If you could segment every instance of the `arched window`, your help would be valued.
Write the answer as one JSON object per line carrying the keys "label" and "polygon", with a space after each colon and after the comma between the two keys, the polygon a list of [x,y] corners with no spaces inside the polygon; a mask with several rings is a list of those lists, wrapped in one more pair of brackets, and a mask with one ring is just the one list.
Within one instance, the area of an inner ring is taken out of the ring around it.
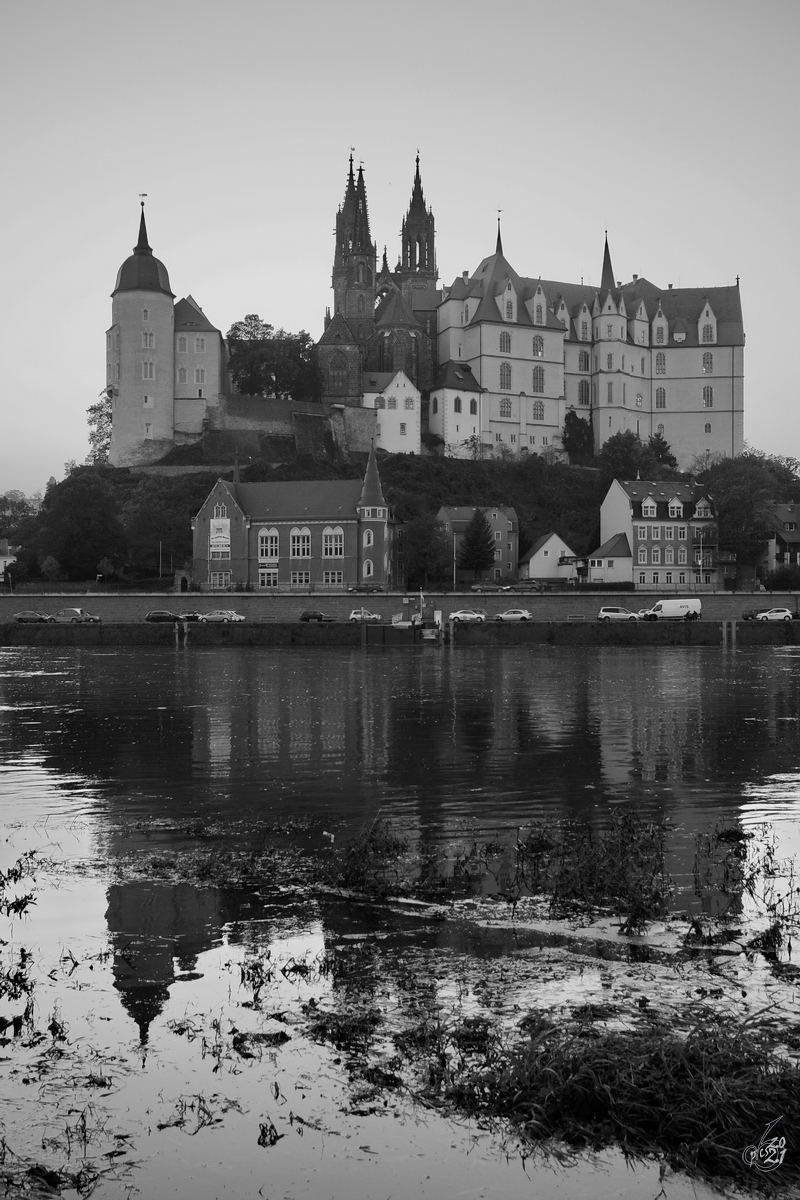
{"label": "arched window", "polygon": [[533,393],[544,394],[544,370],[542,366],[538,366],[533,369],[532,386]]}
{"label": "arched window", "polygon": [[636,408],[637,407],[641,408],[643,405],[643,398],[641,393],[637,393],[635,399]]}
{"label": "arched window", "polygon": [[656,374],[665,374],[666,364],[665,354],[662,351],[656,354]]}
{"label": "arched window", "polygon": [[205,338],[202,336],[195,336],[195,352],[205,352]]}
{"label": "arched window", "polygon": [[544,421],[545,416],[544,409],[544,403],[540,400],[532,401],[532,420],[537,421]]}
{"label": "arched window", "polygon": [[187,384],[187,370],[184,366],[178,369],[178,384]]}
{"label": "arched window", "polygon": [[713,343],[714,339],[713,332],[713,324],[703,324],[702,339],[703,343]]}
{"label": "arched window", "polygon": [[663,387],[656,388],[656,409],[665,409],[666,405],[666,393]]}
{"label": "arched window", "polygon": [[[533,353],[534,357],[544,357],[544,343],[542,335],[536,335],[533,339]],[[588,363],[588,354],[583,352],[586,355]]]}
{"label": "arched window", "polygon": [[365,300],[363,295],[359,294],[357,298],[357,314],[362,315],[365,311]]}
{"label": "arched window", "polygon": [[453,403],[453,409],[455,413],[461,413],[462,409],[462,403],[460,397],[456,396]]}
{"label": "arched window", "polygon": [[149,311],[147,308],[143,309],[143,321],[145,322],[149,321]]}
{"label": "arched window", "polygon": [[542,304],[537,304],[535,307],[535,323],[539,324],[543,324],[543,308]]}
{"label": "arched window", "polygon": [[660,565],[661,559],[661,548],[657,546],[652,548],[651,555],[651,560],[653,565]]}
{"label": "arched window", "polygon": [[258,541],[258,550],[259,560],[277,560],[279,556],[279,534],[276,528],[263,528],[259,530]]}
{"label": "arched window", "polygon": [[713,373],[713,354],[710,352],[705,352],[702,359],[703,367],[703,371],[705,374],[709,374]]}
{"label": "arched window", "polygon": [[227,507],[223,504],[220,503],[215,505],[214,510],[214,519],[222,519],[226,518],[227,514]]}
{"label": "arched window", "polygon": [[584,320],[585,321],[581,321],[581,340],[588,340],[588,322]]}
{"label": "arched window", "polygon": [[311,558],[311,538],[310,529],[303,527],[302,528],[294,527],[290,533],[290,557],[294,559],[297,558]]}
{"label": "arched window", "polygon": [[363,564],[362,572],[363,578],[371,578],[373,575],[373,563],[371,559],[366,559]]}
{"label": "arched window", "polygon": [[370,527],[364,530],[362,542],[364,547],[368,548],[374,545],[374,536],[373,531]]}
{"label": "arched window", "polygon": [[330,391],[341,391],[346,389],[348,376],[347,361],[345,355],[340,352],[336,352],[331,358],[328,373]]}
{"label": "arched window", "polygon": [[503,390],[511,390],[511,365],[505,361],[500,367],[500,388]]}
{"label": "arched window", "polygon": [[469,315],[470,311],[469,309],[469,305],[465,305],[464,312],[464,319],[465,323],[469,322]]}
{"label": "arched window", "polygon": [[[657,433],[663,437],[665,429],[664,423],[657,426]],[[655,515],[655,513],[652,514]]]}
{"label": "arched window", "polygon": [[195,384],[203,384],[205,381],[205,368],[195,368]]}
{"label": "arched window", "polygon": [[511,354],[511,335],[507,332],[502,332],[500,335],[500,346],[499,344],[500,353]]}
{"label": "arched window", "polygon": [[590,368],[589,351],[583,350],[579,352],[578,370],[581,371],[588,372]]}
{"label": "arched window", "polygon": [[659,325],[656,331],[656,340],[657,344],[664,344],[665,338],[665,332],[663,326]]}
{"label": "arched window", "polygon": [[477,415],[478,409],[477,400],[473,398],[470,401],[470,415]]}
{"label": "arched window", "polygon": [[433,396],[432,403],[432,412],[434,415],[438,413],[438,398]]}
{"label": "arched window", "polygon": [[512,415],[512,407],[511,400],[507,398],[504,398],[500,400],[499,413],[501,418],[510,418]]}
{"label": "arched window", "polygon": [[578,397],[579,405],[589,406],[589,384],[587,380],[582,380],[579,382],[578,393]]}
{"label": "arched window", "polygon": [[665,548],[664,559],[665,564],[670,565],[674,563],[674,546],[669,546]]}
{"label": "arched window", "polygon": [[707,385],[703,389],[703,404],[704,408],[709,408],[713,407],[713,387]]}
{"label": "arched window", "polygon": [[323,558],[344,557],[344,533],[342,528],[338,526],[333,527],[326,526],[323,530]]}
{"label": "arched window", "polygon": [[505,315],[507,320],[513,320],[513,302],[509,300],[510,301],[506,301],[505,308]]}
{"label": "arched window", "polygon": [[712,431],[712,427],[711,423],[706,423],[705,425],[704,432],[709,435]]}

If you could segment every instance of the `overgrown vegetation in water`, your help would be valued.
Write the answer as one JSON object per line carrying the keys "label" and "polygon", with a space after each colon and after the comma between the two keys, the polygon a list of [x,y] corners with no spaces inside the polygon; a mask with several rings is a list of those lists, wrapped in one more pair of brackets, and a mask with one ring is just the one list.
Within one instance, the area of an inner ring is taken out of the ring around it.
{"label": "overgrown vegetation in water", "polygon": [[[699,1015],[686,1036],[654,1021],[626,1031],[599,1030],[588,1020],[556,1024],[547,1013],[533,1010],[521,1023],[525,1039],[510,1046],[484,1023],[466,1020],[444,1032],[440,1024],[410,1040],[408,1033],[394,1039],[402,1056],[425,1056],[420,1094],[431,1105],[456,1109],[473,1117],[506,1119],[531,1144],[557,1138],[576,1149],[620,1146],[625,1153],[658,1156],[672,1167],[716,1182],[734,1180],[768,1192],[800,1183],[800,1158],[787,1155],[776,1177],[743,1170],[742,1152],[758,1141],[768,1123],[780,1117],[775,1136],[788,1135],[800,1125],[800,1069],[779,1052],[778,1040],[785,1044],[786,1030],[770,1034],[764,1028],[730,1023],[709,1013]],[[800,1029],[789,1035],[800,1049]]]}

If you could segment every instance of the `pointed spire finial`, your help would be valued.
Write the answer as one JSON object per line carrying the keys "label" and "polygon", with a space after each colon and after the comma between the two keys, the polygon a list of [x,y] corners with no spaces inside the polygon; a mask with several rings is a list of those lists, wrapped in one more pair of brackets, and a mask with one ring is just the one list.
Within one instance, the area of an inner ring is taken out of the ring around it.
{"label": "pointed spire finial", "polygon": [[503,210],[498,208],[497,225],[497,230],[496,253],[502,254],[503,250],[501,236],[501,230],[500,215]]}
{"label": "pointed spire finial", "polygon": [[135,254],[141,255],[152,254],[152,250],[148,243],[145,218],[144,205],[144,201],[147,195],[146,193],[140,193],[141,212],[138,241],[136,245],[133,249]]}
{"label": "pointed spire finial", "polygon": [[606,230],[603,262],[600,289],[603,294],[615,290],[615,278],[611,262],[610,252],[608,242],[607,230]]}

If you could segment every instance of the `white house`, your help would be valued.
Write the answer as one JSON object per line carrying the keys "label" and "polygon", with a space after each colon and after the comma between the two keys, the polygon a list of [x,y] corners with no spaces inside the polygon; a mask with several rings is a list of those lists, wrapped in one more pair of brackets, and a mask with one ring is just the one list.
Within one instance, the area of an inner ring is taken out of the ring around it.
{"label": "white house", "polygon": [[[562,582],[573,581],[576,576],[576,554],[555,532],[539,537],[522,557],[519,564],[519,578],[524,579],[532,579]],[[564,558],[572,561],[562,562]]]}
{"label": "white house", "polygon": [[593,552],[588,561],[588,583],[632,583],[633,561],[629,542],[625,533],[618,533],[611,537]]}
{"label": "white house", "polygon": [[362,377],[363,407],[376,410],[375,440],[376,447],[392,453],[420,453],[421,443],[421,393],[402,370],[395,372],[365,372]]}

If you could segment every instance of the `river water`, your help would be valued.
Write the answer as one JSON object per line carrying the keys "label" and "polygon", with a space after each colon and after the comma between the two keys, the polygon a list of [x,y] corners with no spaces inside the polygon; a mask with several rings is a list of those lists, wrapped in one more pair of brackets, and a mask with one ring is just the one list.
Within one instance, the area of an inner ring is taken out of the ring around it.
{"label": "river water", "polygon": [[[627,1194],[613,1162],[588,1180],[580,1171],[532,1185],[481,1132],[441,1125],[406,1102],[394,1111],[395,1133],[364,1114],[343,1153],[330,1123],[346,1089],[331,1054],[296,1040],[283,1059],[226,1074],[224,1053],[195,1056],[175,1029],[193,1012],[199,1048],[201,1020],[231,1001],[233,982],[254,945],[285,961],[310,958],[340,938],[355,938],[352,911],[327,912],[272,895],[114,875],[114,863],[145,847],[179,852],[193,837],[246,847],[260,829],[294,830],[307,848],[341,839],[380,818],[423,843],[441,847],[495,836],[513,838],[535,823],[573,822],[602,831],[621,804],[672,823],[669,866],[680,896],[690,897],[695,833],[724,822],[752,831],[769,822],[783,854],[800,855],[800,650],[689,648],[420,648],[409,650],[195,648],[90,650],[17,648],[0,651],[0,803],[5,837],[2,868],[30,848],[49,859],[28,924],[16,922],[10,944],[33,941],[40,964],[39,1018],[58,1013],[88,1055],[100,1021],[108,1023],[95,1048],[115,1086],[107,1092],[107,1111],[136,1113],[133,1134],[96,1133],[95,1156],[117,1152],[125,1168],[102,1178],[97,1195],[280,1196],[299,1198],[491,1195],[503,1161],[503,1196]],[[313,1097],[322,1142],[276,1142],[265,1189],[263,1155],[241,1113],[266,1110],[267,1074],[278,1128],[279,1093]],[[5,1095],[23,1116],[2,1122],[7,1142],[30,1161],[38,1134],[50,1145],[49,1163],[74,1161],[73,1137],[55,1136],[52,1112],[45,1134],[15,1092],[9,1067]],[[65,1079],[45,1085],[59,1115],[77,1110]],[[186,1125],[208,1056],[204,1111],[225,1115]],[[306,991],[294,980],[293,1002],[324,997],[329,984],[318,978]],[[436,934],[442,961],[464,948]],[[630,1196],[647,1195],[648,1175],[632,1183]],[[389,933],[406,944],[415,932],[394,925]],[[422,1165],[408,1168],[409,1145]],[[324,1103],[315,1071],[327,1079]],[[677,1178],[668,1196],[685,1195]]]}

